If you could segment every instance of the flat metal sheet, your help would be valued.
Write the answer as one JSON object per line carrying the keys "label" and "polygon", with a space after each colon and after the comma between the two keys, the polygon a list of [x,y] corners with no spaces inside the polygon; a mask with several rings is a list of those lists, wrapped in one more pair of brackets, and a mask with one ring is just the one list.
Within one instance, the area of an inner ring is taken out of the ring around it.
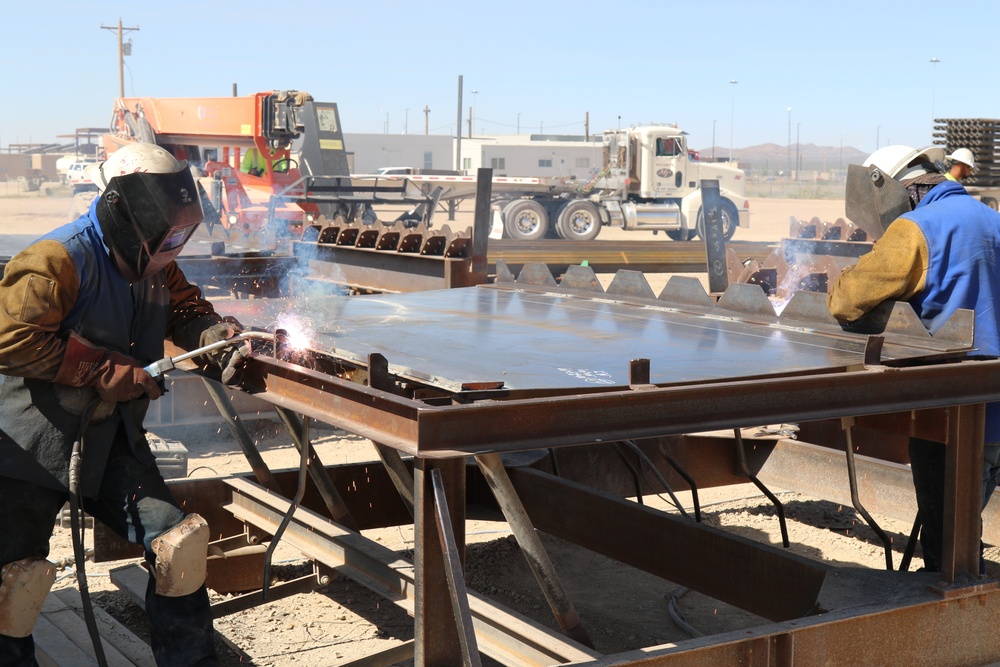
{"label": "flat metal sheet", "polygon": [[[835,371],[863,364],[865,335],[817,333],[802,326],[740,321],[737,317],[679,311],[675,306],[624,304],[611,298],[474,287],[438,291],[363,296],[299,297],[293,300],[263,299],[226,302],[223,313],[235,315],[246,327],[305,329],[312,350],[366,366],[369,353],[384,354],[393,373],[454,391],[484,383],[501,383],[510,390],[589,388],[629,384],[629,361],[648,357],[651,383],[665,385]],[[886,341],[882,359],[917,358],[941,353]]]}

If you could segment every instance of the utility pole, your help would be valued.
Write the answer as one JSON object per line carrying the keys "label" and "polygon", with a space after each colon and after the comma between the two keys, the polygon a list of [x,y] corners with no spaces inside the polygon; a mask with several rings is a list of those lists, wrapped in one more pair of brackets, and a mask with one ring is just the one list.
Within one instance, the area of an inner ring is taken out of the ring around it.
{"label": "utility pole", "polygon": [[473,132],[473,108],[471,105],[470,108],[468,122],[468,136],[471,140]]}
{"label": "utility pole", "polygon": [[119,80],[119,97],[125,97],[124,86],[124,55],[131,55],[131,41],[128,45],[128,53],[126,53],[125,45],[123,42],[123,33],[126,31],[138,31],[140,27],[123,27],[120,17],[116,26],[108,26],[100,25],[101,29],[113,30],[117,32],[118,42],[118,58]]}
{"label": "utility pole", "polygon": [[455,133],[456,137],[455,151],[454,168],[458,172],[461,168],[462,161],[461,143],[462,137],[461,133],[462,115],[463,75],[458,76],[457,122],[455,127],[456,131]]}
{"label": "utility pole", "polygon": [[424,109],[423,107],[423,112],[425,116],[425,135],[429,135],[429,116],[430,110],[426,103]]}
{"label": "utility pole", "polygon": [[589,112],[585,112],[585,140],[589,142]]}

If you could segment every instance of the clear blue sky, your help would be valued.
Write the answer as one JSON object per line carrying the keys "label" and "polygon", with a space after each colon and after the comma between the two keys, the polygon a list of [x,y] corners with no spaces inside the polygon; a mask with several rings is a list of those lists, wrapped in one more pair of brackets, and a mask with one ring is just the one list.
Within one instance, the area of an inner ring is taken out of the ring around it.
{"label": "clear blue sky", "polygon": [[882,3],[852,0],[828,3],[746,0],[608,2],[524,0],[498,2],[450,1],[212,0],[160,2],[28,1],[9,3],[4,12],[4,43],[0,58],[0,145],[48,142],[79,127],[106,126],[118,91],[117,34],[100,26],[136,26],[124,76],[126,96],[182,97],[229,96],[235,82],[241,95],[271,89],[305,89],[321,100],[338,102],[346,132],[423,133],[425,104],[432,133],[453,133],[456,124],[458,76],[464,79],[463,118],[474,105],[476,133],[538,132],[582,133],[585,113],[589,112],[591,131],[650,122],[675,122],[690,133],[693,147],[722,147],[795,142],[854,147],[867,152],[887,143],[930,144],[932,116],[1000,118],[995,32],[1000,22],[1000,1]]}

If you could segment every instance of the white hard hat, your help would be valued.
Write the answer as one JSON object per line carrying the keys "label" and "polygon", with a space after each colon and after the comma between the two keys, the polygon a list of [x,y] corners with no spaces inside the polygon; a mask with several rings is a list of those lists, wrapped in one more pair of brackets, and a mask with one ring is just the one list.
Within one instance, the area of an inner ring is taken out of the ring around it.
{"label": "white hard hat", "polygon": [[179,161],[167,150],[157,145],[148,143],[134,143],[121,148],[110,155],[104,162],[90,165],[83,171],[97,186],[102,193],[112,178],[134,173],[172,174],[186,168],[186,161]]}
{"label": "white hard hat", "polygon": [[928,163],[932,164],[942,162],[945,158],[945,150],[939,147],[931,147],[919,149],[903,145],[890,145],[877,150],[868,157],[862,165],[866,167],[871,166],[878,167],[883,173],[900,182],[932,172],[928,168]]}
{"label": "white hard hat", "polygon": [[975,162],[973,154],[971,150],[967,148],[957,148],[952,154],[947,156],[950,160],[964,164],[968,166],[972,169],[975,169]]}

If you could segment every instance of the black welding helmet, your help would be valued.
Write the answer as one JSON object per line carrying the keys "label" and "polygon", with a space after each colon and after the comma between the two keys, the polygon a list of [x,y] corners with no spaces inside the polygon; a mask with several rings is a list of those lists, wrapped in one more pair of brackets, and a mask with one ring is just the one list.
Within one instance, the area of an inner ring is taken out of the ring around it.
{"label": "black welding helmet", "polygon": [[[162,148],[148,144],[139,144],[118,150],[102,166],[97,183],[101,191],[96,209],[97,216],[105,242],[122,273],[131,281],[148,278],[161,270],[178,255],[204,217],[196,184],[186,162],[177,160]],[[123,151],[131,151],[122,159],[118,159]]]}
{"label": "black welding helmet", "polygon": [[940,173],[940,164],[944,157],[944,150],[936,147],[919,150],[908,146],[894,145],[877,150],[866,159],[863,165],[849,165],[845,193],[845,211],[848,218],[867,232],[872,240],[880,238],[889,224],[899,216],[913,209],[927,191],[944,178]]}

